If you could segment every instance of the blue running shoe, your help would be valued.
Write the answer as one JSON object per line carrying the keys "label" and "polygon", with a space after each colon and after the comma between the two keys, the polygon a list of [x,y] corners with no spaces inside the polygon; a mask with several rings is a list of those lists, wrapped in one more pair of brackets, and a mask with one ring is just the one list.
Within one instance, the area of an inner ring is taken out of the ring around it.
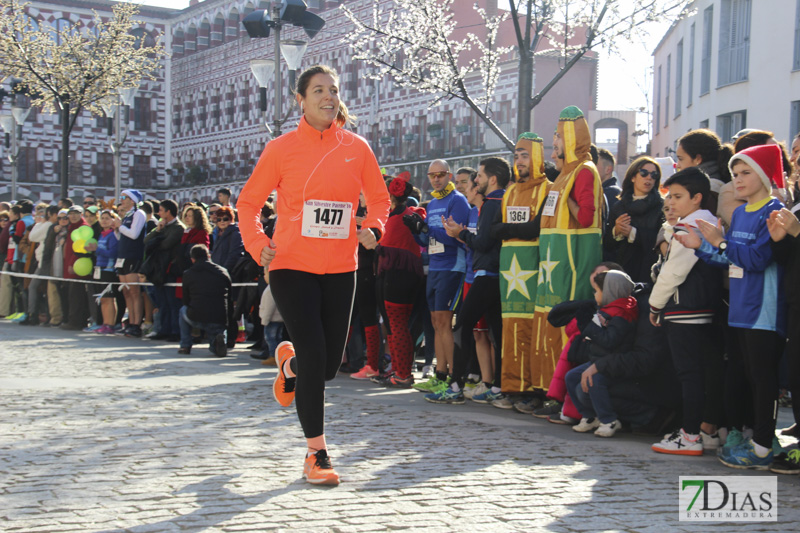
{"label": "blue running shoe", "polygon": [[473,395],[472,400],[478,403],[486,404],[491,403],[496,400],[504,398],[503,392],[492,392],[490,387],[485,393]]}
{"label": "blue running shoe", "polygon": [[719,460],[728,467],[739,469],[768,470],[773,460],[773,453],[771,449],[765,457],[758,456],[755,452],[752,441],[746,441],[741,444],[733,448],[726,448],[719,454]]}
{"label": "blue running shoe", "polygon": [[454,391],[452,388],[448,387],[425,395],[424,397],[426,401],[439,404],[452,404],[459,405],[465,403],[465,398],[462,391]]}

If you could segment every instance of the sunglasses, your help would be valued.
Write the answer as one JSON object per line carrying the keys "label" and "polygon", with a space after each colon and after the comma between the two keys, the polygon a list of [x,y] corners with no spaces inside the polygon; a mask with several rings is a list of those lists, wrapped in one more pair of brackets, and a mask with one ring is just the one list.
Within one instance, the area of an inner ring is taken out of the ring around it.
{"label": "sunglasses", "polygon": [[0,218],[0,222],[7,222],[11,219],[7,218]]}
{"label": "sunglasses", "polygon": [[638,174],[643,177],[647,177],[649,176],[653,178],[654,180],[658,180],[660,177],[660,173],[657,171],[650,171],[644,168],[641,168],[638,170]]}
{"label": "sunglasses", "polygon": [[65,216],[58,216],[58,220],[65,220],[69,217]]}
{"label": "sunglasses", "polygon": [[442,178],[450,174],[446,171],[440,171],[438,172],[430,172],[427,174],[428,178],[435,178],[437,179]]}
{"label": "sunglasses", "polygon": [[230,222],[232,220],[231,218],[226,216],[226,217],[219,218],[218,221],[223,222]]}
{"label": "sunglasses", "polygon": [[93,205],[95,205],[91,202],[83,202],[83,205],[87,206],[86,205],[92,206]]}

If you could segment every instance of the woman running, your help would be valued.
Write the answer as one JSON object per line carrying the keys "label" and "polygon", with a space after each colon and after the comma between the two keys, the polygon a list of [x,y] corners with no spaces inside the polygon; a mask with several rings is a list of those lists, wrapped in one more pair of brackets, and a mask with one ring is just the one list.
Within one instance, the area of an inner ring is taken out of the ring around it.
{"label": "woman running", "polygon": [[[308,482],[316,484],[338,484],[340,478],[331,465],[324,434],[324,383],[336,377],[344,352],[353,302],[358,243],[371,250],[376,247],[388,215],[390,200],[379,166],[367,142],[362,138],[342,128],[353,119],[340,99],[338,74],[328,66],[316,65],[302,73],[297,82],[296,99],[303,115],[298,128],[268,143],[251,176],[241,193],[237,206],[241,215],[241,231],[246,250],[264,266],[268,266],[273,296],[294,344],[285,341],[277,348],[278,374],[273,389],[277,402],[288,407],[296,397],[297,414],[308,444],[303,474]],[[260,209],[273,190],[277,190],[279,218],[273,240],[265,235],[260,220]],[[367,205],[367,216],[357,231],[355,217],[359,195],[363,190]]]}

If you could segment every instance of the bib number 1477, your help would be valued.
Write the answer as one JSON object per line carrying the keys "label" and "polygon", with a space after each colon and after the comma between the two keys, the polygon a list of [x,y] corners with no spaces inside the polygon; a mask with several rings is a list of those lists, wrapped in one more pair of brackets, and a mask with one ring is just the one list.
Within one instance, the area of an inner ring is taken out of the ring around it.
{"label": "bib number 1477", "polygon": [[340,225],[343,217],[343,209],[329,208],[317,208],[313,210],[315,217],[315,224],[336,225]]}
{"label": "bib number 1477", "polygon": [[352,218],[352,204],[348,202],[340,202],[320,200],[310,200],[305,203],[303,210],[302,235],[306,237],[329,239],[348,239]]}

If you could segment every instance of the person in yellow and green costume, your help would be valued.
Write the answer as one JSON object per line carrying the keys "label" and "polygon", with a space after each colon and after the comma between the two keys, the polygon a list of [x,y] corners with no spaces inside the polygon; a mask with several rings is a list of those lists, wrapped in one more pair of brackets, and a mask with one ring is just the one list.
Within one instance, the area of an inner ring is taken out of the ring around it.
{"label": "person in yellow and green costume", "polygon": [[531,367],[536,341],[533,326],[534,309],[538,277],[539,251],[537,216],[546,196],[549,184],[544,173],[544,160],[543,139],[534,133],[524,132],[519,136],[514,153],[514,166],[515,182],[509,186],[503,198],[502,209],[502,222],[493,226],[493,236],[503,240],[500,257],[500,282],[503,323],[502,355],[502,393],[512,395],[533,391]]}
{"label": "person in yellow and green costume", "polygon": [[[554,147],[552,157],[560,173],[550,188],[541,211],[541,225],[539,241],[539,268],[533,328],[536,336],[536,344],[531,371],[532,385],[538,389],[548,390],[562,349],[567,339],[563,328],[555,328],[548,323],[547,318],[552,307],[562,302],[592,298],[592,289],[589,281],[592,271],[602,260],[602,218],[603,196],[601,181],[597,170],[591,159],[590,152],[591,139],[587,122],[581,110],[570,105],[561,112],[553,142]],[[551,421],[561,421],[560,414],[552,413]]]}

